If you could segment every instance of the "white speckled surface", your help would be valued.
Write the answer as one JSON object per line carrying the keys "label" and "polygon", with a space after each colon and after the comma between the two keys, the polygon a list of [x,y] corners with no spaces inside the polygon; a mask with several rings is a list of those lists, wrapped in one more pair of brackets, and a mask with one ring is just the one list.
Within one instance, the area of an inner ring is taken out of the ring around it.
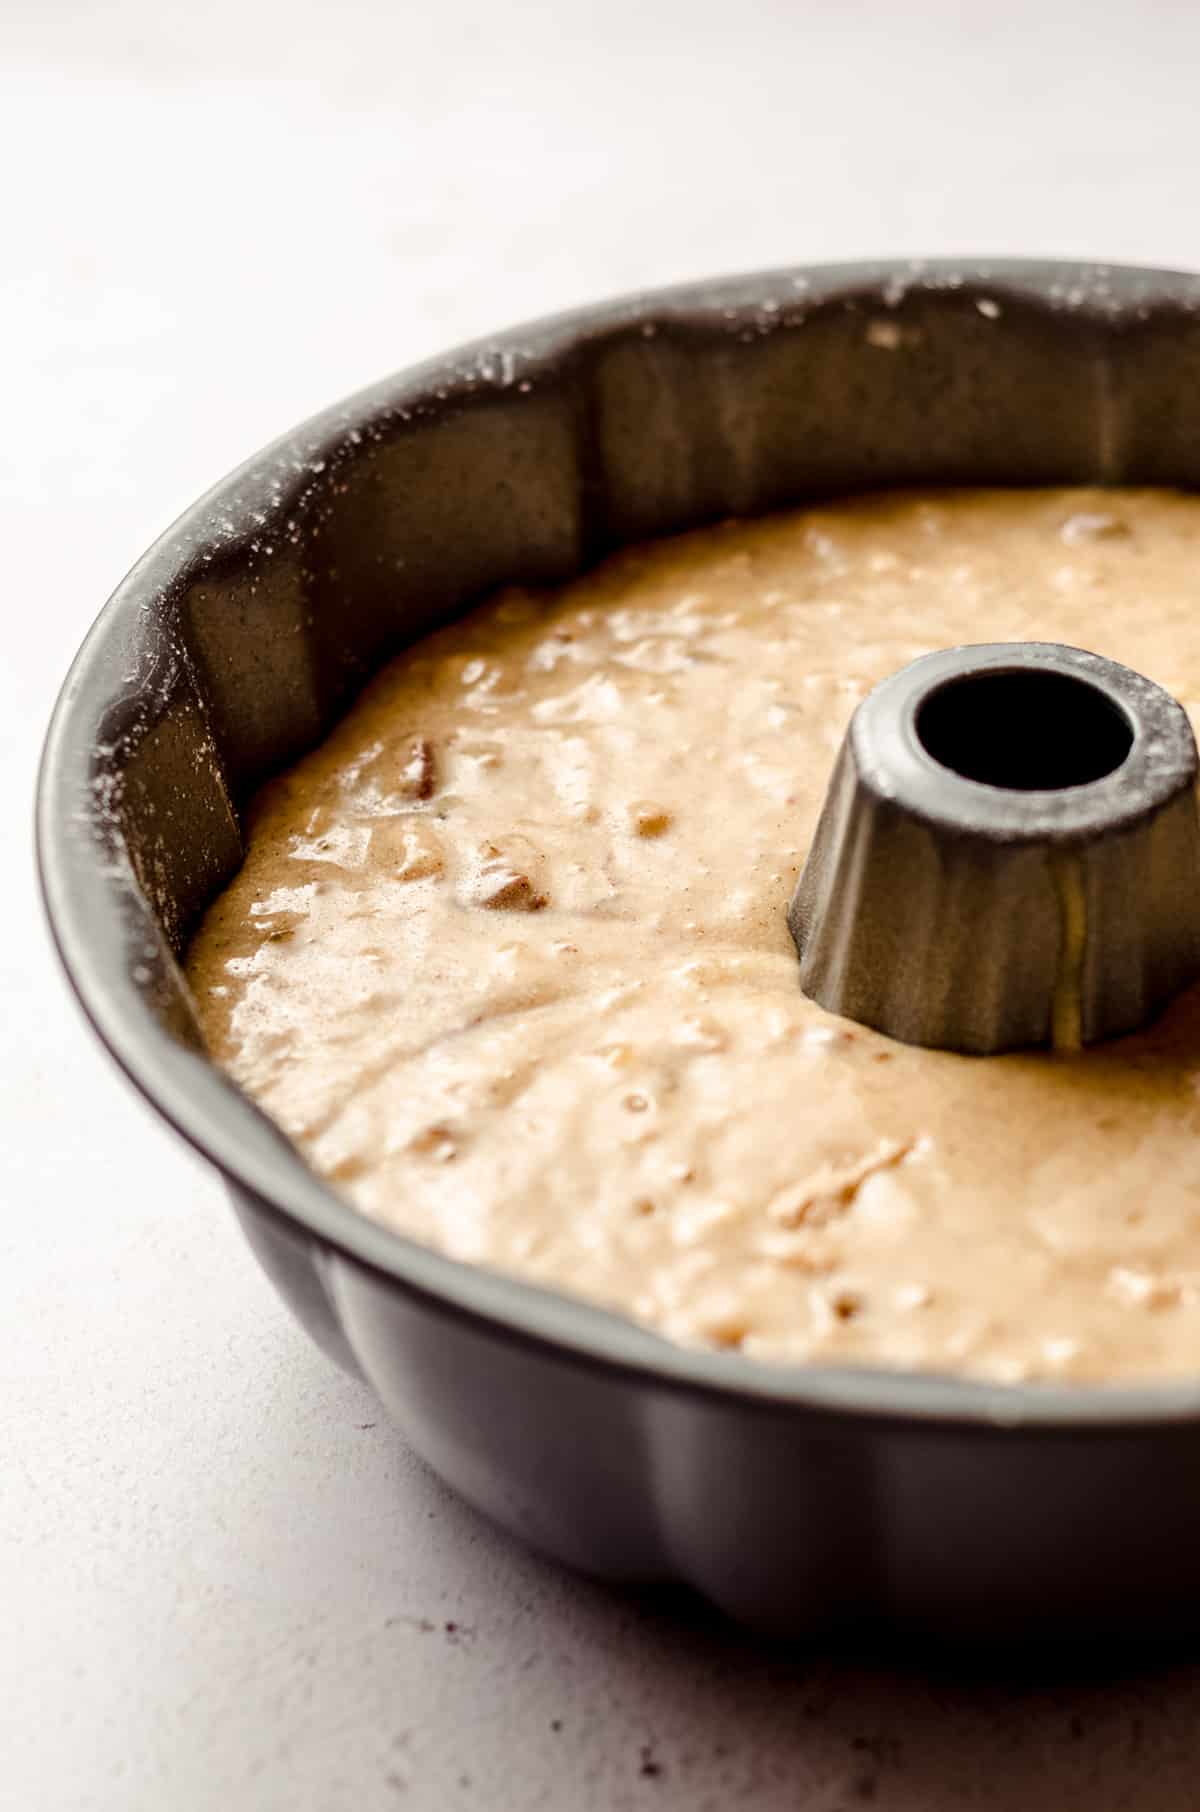
{"label": "white speckled surface", "polygon": [[1082,1807],[1167,1812],[1195,1807],[1200,1756],[1200,1670],[1178,1659],[1132,1674],[1120,1655],[1092,1682],[969,1681],[957,1669],[770,1655],[699,1617],[622,1600],[527,1557],[450,1500],[377,1417],[371,1400],[308,1348],[251,1264],[213,1179],[148,1117],[84,1033],[51,962],[28,875],[28,806],[36,747],[56,682],[102,597],[155,532],[212,479],[292,420],[376,375],[478,331],[615,290],[759,264],[878,253],[1029,252],[1200,265],[1195,109],[1200,13],[1182,4],[844,4],[772,0],[485,6],[215,0],[208,8],[11,0],[0,12],[0,149],[6,174],[0,300],[5,431],[0,456],[8,631],[0,667],[0,758],[13,862],[0,909],[5,1212],[0,1222],[0,1378],[6,1402],[0,1493],[0,1805],[29,1812],[112,1808],[273,1812],[553,1808],[836,1812],[869,1802],[896,1812]]}

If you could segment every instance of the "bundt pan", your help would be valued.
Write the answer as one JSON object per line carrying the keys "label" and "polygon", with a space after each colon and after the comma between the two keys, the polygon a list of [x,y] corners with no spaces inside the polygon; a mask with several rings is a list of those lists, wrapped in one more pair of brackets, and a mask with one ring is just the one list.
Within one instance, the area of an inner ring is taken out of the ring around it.
{"label": "bundt pan", "polygon": [[1166,272],[1057,264],[932,262],[795,269],[638,297],[513,331],[385,381],[291,433],[207,494],[139,562],[99,617],[65,684],[47,740],[40,783],[38,838],[45,902],[64,966],[97,1032],[146,1099],[224,1175],[253,1251],[325,1352],[367,1380],[417,1451],[466,1498],[527,1543],[611,1581],[683,1580],[747,1625],[789,1637],[860,1624],[983,1642],[1177,1631],[1200,1624],[1200,1352],[1196,1382],[1124,1387],[1006,1386],[878,1369],[764,1365],[734,1354],[686,1350],[602,1310],[439,1255],[364,1219],[332,1192],[204,1054],[178,960],[199,915],[241,860],[240,811],[256,785],[313,745],[381,661],[501,584],[563,582],[622,543],[887,484],[1200,483],[1200,279]]}

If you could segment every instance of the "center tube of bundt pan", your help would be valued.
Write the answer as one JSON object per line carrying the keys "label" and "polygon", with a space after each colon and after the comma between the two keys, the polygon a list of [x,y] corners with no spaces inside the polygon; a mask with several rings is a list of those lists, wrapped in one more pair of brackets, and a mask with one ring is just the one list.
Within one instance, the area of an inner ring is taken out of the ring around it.
{"label": "center tube of bundt pan", "polygon": [[1011,643],[963,647],[925,655],[886,680],[858,707],[844,739],[812,845],[788,910],[804,991],[828,1009],[910,1043],[982,1055],[1030,1046],[1069,1051],[1143,1027],[1200,974],[1200,825],[1196,804],[1197,748],[1186,712],[1169,694],[1144,676],[1096,654],[1052,643]]}

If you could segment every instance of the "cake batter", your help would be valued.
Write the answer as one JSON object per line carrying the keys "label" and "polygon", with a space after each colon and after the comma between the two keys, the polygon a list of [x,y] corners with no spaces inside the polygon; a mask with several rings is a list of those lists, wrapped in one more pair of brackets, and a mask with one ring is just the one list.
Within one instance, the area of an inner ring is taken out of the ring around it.
{"label": "cake batter", "polygon": [[873,684],[924,652],[962,642],[1040,640],[1086,646],[1150,675],[1200,719],[1200,501],[1164,491],[1047,490],[880,495],[637,547],[555,593],[505,592],[388,665],[324,744],[254,802],[244,867],[207,915],[189,954],[189,976],[211,1053],[297,1143],[315,1169],[365,1214],[448,1253],[598,1301],[675,1337],[776,1360],[858,1361],[1019,1378],[1113,1379],[1200,1371],[1200,991],[1182,997],[1149,1032],[1070,1057],[1039,1052],[979,1059],[906,1046],[828,1014],[802,996],[785,914],[849,715]]}

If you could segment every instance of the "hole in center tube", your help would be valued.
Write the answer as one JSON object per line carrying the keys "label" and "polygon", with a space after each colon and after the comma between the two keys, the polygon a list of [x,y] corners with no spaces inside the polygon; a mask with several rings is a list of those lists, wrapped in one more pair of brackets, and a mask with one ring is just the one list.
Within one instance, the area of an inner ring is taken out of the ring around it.
{"label": "hole in center tube", "polygon": [[1135,736],[1127,717],[1100,689],[1083,680],[1047,669],[994,670],[949,681],[927,696],[916,714],[917,735],[927,753],[939,764],[972,781],[1007,790],[1026,791],[1056,790],[1089,784],[1111,773],[1127,759]]}

